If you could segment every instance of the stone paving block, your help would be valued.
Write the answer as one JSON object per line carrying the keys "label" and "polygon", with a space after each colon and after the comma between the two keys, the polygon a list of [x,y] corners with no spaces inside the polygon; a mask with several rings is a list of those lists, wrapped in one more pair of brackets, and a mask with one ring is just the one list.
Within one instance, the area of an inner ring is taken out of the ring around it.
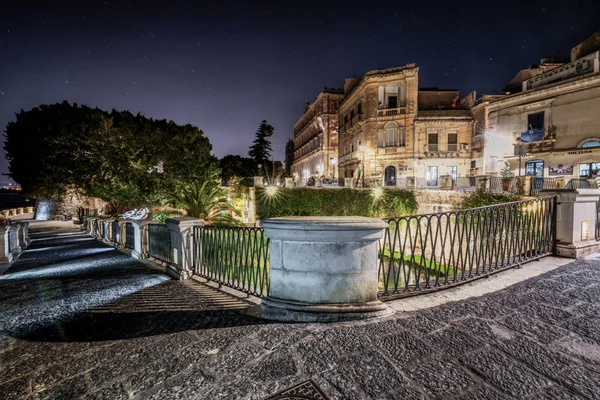
{"label": "stone paving block", "polygon": [[497,321],[500,322],[499,323],[517,332],[519,332],[537,340],[538,342],[547,343],[566,337],[568,337],[572,334],[567,330],[555,325],[551,325],[541,321],[528,315],[525,315],[520,312],[516,312]]}
{"label": "stone paving block", "polygon": [[320,390],[327,396],[329,400],[343,400],[347,398],[341,394],[322,374],[318,375],[314,375],[310,378]]}
{"label": "stone paving block", "polygon": [[421,364],[416,365],[407,375],[413,381],[424,388],[434,396],[440,398],[446,398],[465,390],[470,387],[476,385],[480,385],[483,383],[474,377],[470,372],[455,362],[451,362],[447,360],[440,360],[434,359]]}
{"label": "stone paving block", "polygon": [[523,366],[519,363],[495,350],[488,349],[480,352],[470,354],[460,359],[462,363],[475,371],[487,381],[511,396],[518,398],[523,398],[533,394],[545,386],[551,383],[548,379],[529,369]]}
{"label": "stone paving block", "polygon": [[407,332],[406,333],[402,333],[390,335],[375,339],[374,345],[380,349],[397,363],[397,365],[404,365],[410,362],[416,362],[420,359],[433,353],[430,344],[422,340]]}
{"label": "stone paving block", "polygon": [[310,332],[305,325],[300,324],[298,325],[268,325],[257,333],[257,340],[264,343],[264,347],[270,350],[278,346],[286,346],[297,342],[310,334]]}
{"label": "stone paving block", "polygon": [[231,379],[221,385],[215,386],[205,392],[204,393],[203,397],[196,396],[192,393],[189,393],[189,388],[185,387],[178,391],[172,391],[169,393],[170,397],[149,397],[153,400],[158,399],[184,399],[203,398],[213,400],[227,400],[231,399],[242,400],[249,400],[260,399],[259,395],[260,389],[255,386],[252,381],[246,378]]}
{"label": "stone paving block", "polygon": [[94,389],[95,388],[89,386],[88,381],[84,376],[79,376],[66,380],[55,386],[36,393],[39,400],[73,399],[80,397]]}
{"label": "stone paving block", "polygon": [[80,398],[83,400],[126,400],[130,398],[130,395],[127,390],[125,390],[121,382],[117,382],[117,383],[90,393],[85,394]]}
{"label": "stone paving block", "polygon": [[585,398],[567,389],[560,386],[553,385],[549,387],[545,388],[531,396],[526,398],[528,400],[584,400]]}
{"label": "stone paving block", "polygon": [[511,308],[502,305],[492,299],[486,298],[480,300],[465,302],[466,301],[448,303],[438,307],[434,310],[431,310],[432,316],[437,320],[444,322],[450,322],[458,319],[475,316],[475,317],[491,319],[497,318],[512,312]]}
{"label": "stone paving block", "polygon": [[586,275],[571,274],[561,271],[552,276],[552,279],[556,280],[572,285],[576,286],[580,288],[584,288],[591,285],[596,283],[595,280],[585,276]]}
{"label": "stone paving block", "polygon": [[574,314],[563,309],[545,305],[540,303],[531,303],[519,308],[519,312],[520,312],[526,315],[534,317],[544,322],[551,324],[559,324],[564,321],[573,317]]}
{"label": "stone paving block", "polygon": [[577,288],[573,285],[556,279],[540,279],[538,280],[534,280],[528,283],[528,288],[533,288],[537,291],[542,290],[544,291],[558,293],[563,292]]}
{"label": "stone paving block", "polygon": [[600,372],[586,367],[576,367],[562,371],[558,378],[559,382],[573,390],[591,399],[600,399]]}
{"label": "stone paving block", "polygon": [[567,354],[595,364],[600,364],[600,344],[592,340],[585,337],[579,338],[569,338],[553,343],[553,347]]}
{"label": "stone paving block", "polygon": [[561,325],[565,328],[592,339],[596,341],[600,341],[600,318],[580,317],[572,320],[566,321]]}
{"label": "stone paving block", "polygon": [[[483,385],[478,385],[470,390],[464,391],[451,399],[455,400],[513,400],[516,399],[503,393],[492,387],[482,384]],[[450,397],[443,397],[440,399],[445,399]]]}
{"label": "stone paving block", "polygon": [[31,376],[24,376],[20,378],[13,379],[2,384],[0,384],[0,399],[12,399],[17,400],[29,398],[29,397],[33,392],[33,385]]}
{"label": "stone paving block", "polygon": [[266,352],[263,346],[257,341],[241,341],[230,346],[224,351],[219,353],[214,356],[207,358],[204,364],[211,372],[216,377],[225,374],[231,373],[255,359]]}
{"label": "stone paving block", "polygon": [[377,352],[370,351],[358,355],[354,354],[349,356],[345,359],[341,360],[338,370],[339,374],[356,386],[360,387],[365,394],[367,399],[391,398],[395,398],[407,400],[418,399],[422,399],[424,394],[405,377],[396,370]]}
{"label": "stone paving block", "polygon": [[554,351],[545,346],[540,345],[532,340],[524,337],[517,337],[513,339],[500,342],[495,346],[513,357],[522,361],[527,364],[530,368],[544,374],[549,377],[554,377],[564,369],[572,367],[578,364],[576,360],[565,356],[556,351]]}
{"label": "stone paving block", "polygon": [[360,321],[360,323],[355,323],[355,329],[361,332],[365,335],[370,338],[374,338],[391,334],[402,332],[403,330],[399,322],[400,318],[398,318],[398,315],[393,315],[393,316],[381,319],[376,319],[368,321]]}
{"label": "stone paving block", "polygon": [[164,382],[159,382],[154,388],[137,395],[136,399],[168,400],[173,399],[187,399],[202,398],[202,395],[213,381],[204,375],[198,370],[193,367],[179,374],[171,375],[166,376]]}
{"label": "stone paving block", "polygon": [[459,356],[476,350],[486,346],[486,342],[470,334],[453,327],[450,327],[443,330],[433,332],[425,337],[427,341],[433,345],[437,353],[447,355]]}
{"label": "stone paving block", "polygon": [[452,324],[460,330],[468,333],[486,343],[491,341],[511,339],[511,338],[515,337],[515,332],[497,323],[497,322],[479,318],[471,317],[455,321]]}
{"label": "stone paving block", "polygon": [[417,314],[402,318],[398,318],[398,324],[406,330],[411,331],[419,335],[424,335],[431,332],[444,328],[446,324],[435,319],[429,317],[417,311]]}
{"label": "stone paving block", "polygon": [[248,376],[252,379],[259,382],[265,382],[271,380],[276,380],[288,377],[295,376],[298,372],[295,359],[292,353],[287,349],[281,349],[273,352],[251,364],[246,366],[242,373],[244,376]]}
{"label": "stone paving block", "polygon": [[590,287],[586,287],[585,289],[576,289],[565,292],[568,295],[579,300],[587,302],[587,303],[596,304],[600,303],[600,285],[596,284]]}
{"label": "stone paving block", "polygon": [[313,339],[301,342],[294,346],[292,349],[298,358],[302,372],[310,374],[316,374],[329,369],[337,365],[339,357],[338,353],[335,352],[329,343],[319,338],[320,339]]}
{"label": "stone paving block", "polygon": [[341,327],[329,329],[323,332],[322,337],[329,342],[334,350],[340,353],[351,353],[364,351],[371,346],[370,339],[363,334],[356,326],[341,326]]}

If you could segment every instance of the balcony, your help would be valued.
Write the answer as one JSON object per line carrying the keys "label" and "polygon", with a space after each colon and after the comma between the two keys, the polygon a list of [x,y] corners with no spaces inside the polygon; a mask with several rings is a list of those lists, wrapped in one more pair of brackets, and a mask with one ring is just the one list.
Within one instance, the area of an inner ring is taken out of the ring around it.
{"label": "balcony", "polygon": [[465,145],[453,144],[448,144],[444,146],[437,144],[428,144],[424,146],[424,155],[427,157],[442,157],[446,158],[451,157],[460,157],[460,149],[465,150],[467,147],[461,147]]}
{"label": "balcony", "polygon": [[377,111],[377,116],[379,117],[383,117],[401,115],[406,114],[406,107],[402,107],[400,108],[382,109]]}
{"label": "balcony", "polygon": [[363,114],[358,114],[360,115],[356,115],[352,118],[344,123],[343,127],[345,131],[352,131],[356,128],[362,126],[363,120]]}
{"label": "balcony", "polygon": [[339,164],[350,161],[355,159],[358,160],[360,156],[360,152],[359,151],[355,151],[339,157]]}

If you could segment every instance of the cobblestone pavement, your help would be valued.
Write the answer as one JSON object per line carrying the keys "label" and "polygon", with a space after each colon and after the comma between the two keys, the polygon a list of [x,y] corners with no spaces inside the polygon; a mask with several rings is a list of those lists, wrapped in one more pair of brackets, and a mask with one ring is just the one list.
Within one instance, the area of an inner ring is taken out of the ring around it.
{"label": "cobblestone pavement", "polygon": [[0,399],[261,399],[309,379],[331,399],[600,399],[600,261],[578,261],[496,293],[425,310],[360,323],[299,325],[268,323],[234,311],[235,306],[244,307],[239,301],[227,300],[198,283],[171,281],[159,272],[79,233],[51,229],[39,224],[34,243],[0,279]]}

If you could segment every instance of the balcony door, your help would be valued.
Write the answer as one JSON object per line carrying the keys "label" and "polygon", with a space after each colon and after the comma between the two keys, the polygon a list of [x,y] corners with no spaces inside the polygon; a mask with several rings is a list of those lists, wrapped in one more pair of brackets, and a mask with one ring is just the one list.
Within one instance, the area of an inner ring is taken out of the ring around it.
{"label": "balcony door", "polygon": [[535,160],[533,161],[527,161],[525,164],[525,176],[533,176],[533,188],[539,189],[543,187],[544,166],[544,162],[540,160]]}
{"label": "balcony door", "polygon": [[396,168],[392,166],[388,166],[385,170],[385,186],[396,186]]}
{"label": "balcony door", "polygon": [[436,166],[428,166],[427,169],[426,176],[427,186],[438,186],[438,167]]}

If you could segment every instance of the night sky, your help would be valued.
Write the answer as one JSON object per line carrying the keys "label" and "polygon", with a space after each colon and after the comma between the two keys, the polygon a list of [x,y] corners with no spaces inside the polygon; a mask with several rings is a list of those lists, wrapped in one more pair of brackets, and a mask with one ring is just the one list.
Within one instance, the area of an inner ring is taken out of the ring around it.
{"label": "night sky", "polygon": [[[150,117],[197,125],[208,136],[218,157],[228,154],[246,155],[260,121],[265,119],[275,127],[274,145],[277,158],[282,160],[285,143],[293,134],[293,125],[301,115],[306,100],[312,100],[323,87],[343,87],[344,78],[362,75],[369,70],[393,67],[415,62],[420,69],[420,87],[458,88],[462,95],[476,89],[478,95],[496,93],[521,69],[539,62],[541,57],[569,58],[570,48],[599,29],[600,0],[542,1],[334,1],[91,1],[0,1],[0,125],[3,129],[18,110],[64,100],[107,109],[126,109]],[[0,172],[6,172],[6,163],[1,156]]]}

